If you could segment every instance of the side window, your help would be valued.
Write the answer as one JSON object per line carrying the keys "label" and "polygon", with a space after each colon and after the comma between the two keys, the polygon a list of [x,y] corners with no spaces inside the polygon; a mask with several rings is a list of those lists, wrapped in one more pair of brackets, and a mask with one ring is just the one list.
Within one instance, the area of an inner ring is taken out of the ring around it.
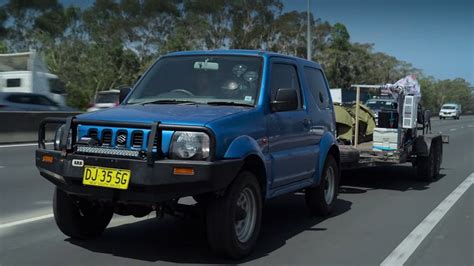
{"label": "side window", "polygon": [[51,100],[45,96],[38,95],[33,98],[34,105],[35,104],[49,106],[55,106],[56,104]]}
{"label": "side window", "polygon": [[7,79],[6,82],[6,87],[21,87],[21,79],[19,78],[15,78],[13,79]]}
{"label": "side window", "polygon": [[272,64],[271,81],[271,99],[274,99],[278,88],[289,88],[296,89],[298,97],[298,109],[302,108],[302,102],[301,91],[298,77],[296,68],[294,65],[278,63]]}
{"label": "side window", "polygon": [[14,103],[27,104],[33,104],[31,97],[28,96],[30,95],[24,94],[13,94],[9,96],[8,95],[7,100]]}
{"label": "side window", "polygon": [[317,69],[309,67],[304,68],[305,73],[305,77],[310,90],[314,100],[321,110],[329,107],[329,96],[328,89],[325,82],[324,77],[321,71]]}

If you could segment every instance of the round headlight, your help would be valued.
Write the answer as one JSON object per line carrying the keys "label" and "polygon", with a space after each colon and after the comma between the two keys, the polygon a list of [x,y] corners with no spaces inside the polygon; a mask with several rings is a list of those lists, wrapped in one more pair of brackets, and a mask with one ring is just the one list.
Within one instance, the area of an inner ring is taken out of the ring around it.
{"label": "round headlight", "polygon": [[200,132],[196,132],[176,131],[173,135],[170,152],[170,157],[176,159],[194,159],[198,160],[203,159],[207,159],[209,156],[209,137],[207,134]]}

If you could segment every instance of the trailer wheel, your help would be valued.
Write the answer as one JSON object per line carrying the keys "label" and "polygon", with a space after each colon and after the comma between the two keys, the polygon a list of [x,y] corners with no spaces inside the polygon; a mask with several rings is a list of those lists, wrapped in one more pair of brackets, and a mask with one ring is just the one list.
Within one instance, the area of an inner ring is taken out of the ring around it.
{"label": "trailer wheel", "polygon": [[436,175],[435,171],[436,171],[437,160],[436,159],[436,152],[437,148],[434,142],[431,146],[429,154],[427,157],[418,157],[417,160],[416,165],[417,173],[417,177],[419,180],[428,182],[433,181],[433,180]]}
{"label": "trailer wheel", "polygon": [[305,192],[305,196],[306,204],[310,211],[312,215],[323,216],[327,216],[333,211],[336,200],[337,199],[340,175],[339,171],[338,166],[334,158],[330,155],[328,155],[321,178],[320,184],[316,187],[312,187],[306,188]]}
{"label": "trailer wheel", "polygon": [[262,200],[260,187],[255,174],[243,170],[228,188],[223,196],[210,200],[207,207],[206,224],[208,242],[212,250],[217,254],[234,259],[240,259],[250,254],[253,250],[256,244],[260,229],[262,213]]}

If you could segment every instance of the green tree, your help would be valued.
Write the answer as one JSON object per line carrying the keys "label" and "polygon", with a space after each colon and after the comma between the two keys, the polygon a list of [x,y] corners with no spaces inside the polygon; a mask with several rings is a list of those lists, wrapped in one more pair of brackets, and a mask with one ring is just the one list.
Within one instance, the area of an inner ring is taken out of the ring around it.
{"label": "green tree", "polygon": [[232,0],[230,3],[231,22],[229,39],[230,47],[236,49],[263,49],[268,48],[273,36],[273,24],[276,18],[282,12],[283,4],[278,0],[261,0],[257,1],[247,0]]}
{"label": "green tree", "polygon": [[229,37],[232,13],[231,12],[229,2],[228,0],[185,0],[184,5],[183,26],[187,27],[195,40],[195,46],[199,49],[217,49],[226,47],[226,41]]}

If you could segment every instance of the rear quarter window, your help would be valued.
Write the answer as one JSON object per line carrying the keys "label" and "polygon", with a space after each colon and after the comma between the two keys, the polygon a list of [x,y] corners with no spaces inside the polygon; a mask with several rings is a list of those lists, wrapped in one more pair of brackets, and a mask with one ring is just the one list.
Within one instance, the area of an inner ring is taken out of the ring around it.
{"label": "rear quarter window", "polygon": [[310,67],[304,67],[305,76],[306,80],[309,87],[309,89],[314,100],[320,109],[325,109],[330,107],[329,91],[327,86],[322,72],[318,69]]}

